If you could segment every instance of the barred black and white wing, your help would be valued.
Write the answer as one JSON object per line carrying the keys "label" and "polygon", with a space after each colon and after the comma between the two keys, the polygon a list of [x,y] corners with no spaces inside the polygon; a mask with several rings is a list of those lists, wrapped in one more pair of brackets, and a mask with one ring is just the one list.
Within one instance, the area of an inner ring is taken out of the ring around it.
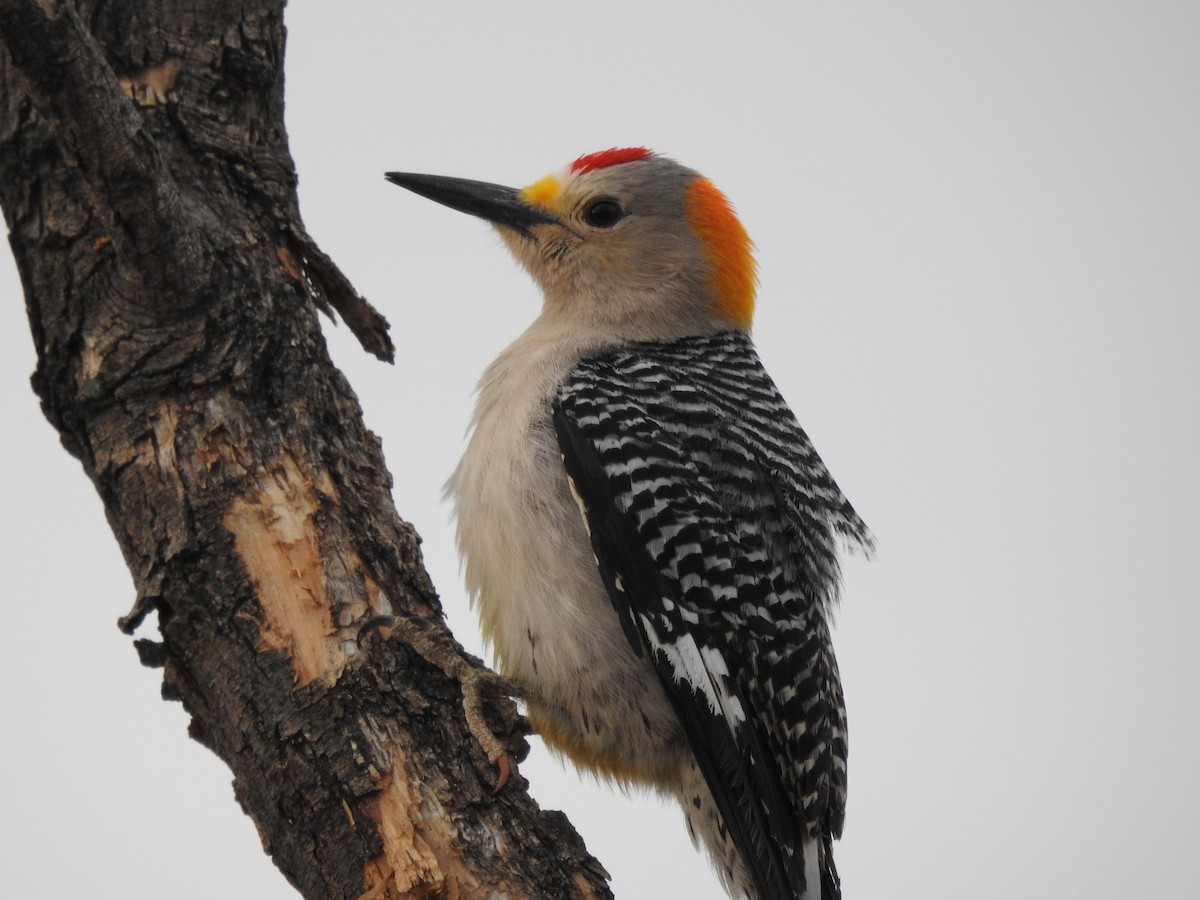
{"label": "barred black and white wing", "polygon": [[828,631],[828,614],[839,585],[838,539],[868,546],[870,534],[830,476],[761,364],[747,334],[724,332],[672,342],[629,345],[580,361],[561,384],[552,414],[566,470],[586,516],[600,571],[632,647],[652,660],[682,724],[729,832],[752,878],[760,900],[783,900],[805,895],[801,832],[820,847],[823,900],[839,896],[829,841],[841,833],[846,789],[846,734],[844,704]]}

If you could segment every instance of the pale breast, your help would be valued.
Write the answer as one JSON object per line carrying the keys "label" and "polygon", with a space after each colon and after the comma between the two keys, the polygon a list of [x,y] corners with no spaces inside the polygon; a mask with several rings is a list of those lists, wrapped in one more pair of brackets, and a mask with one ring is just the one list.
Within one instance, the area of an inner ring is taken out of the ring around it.
{"label": "pale breast", "polygon": [[[549,339],[532,328],[489,367],[482,380],[469,446],[449,485],[455,504],[459,550],[463,557],[467,587],[478,610],[484,635],[494,650],[499,670],[530,691],[529,714],[547,741],[580,762],[624,779],[667,785],[687,751],[676,718],[649,662],[632,651],[600,578],[584,520],[569,489],[551,419],[551,402],[558,385],[585,349]],[[619,770],[607,761],[623,761]]]}
{"label": "pale breast", "polygon": [[556,386],[574,358],[525,334],[491,365],[482,379],[469,445],[450,483],[457,518],[459,550],[464,559],[467,586],[479,610],[485,637],[493,646],[504,673],[520,679],[553,677],[563,666],[556,659],[574,654],[573,639],[596,616],[586,614],[600,586],[582,518],[570,497],[550,419],[550,402]]}

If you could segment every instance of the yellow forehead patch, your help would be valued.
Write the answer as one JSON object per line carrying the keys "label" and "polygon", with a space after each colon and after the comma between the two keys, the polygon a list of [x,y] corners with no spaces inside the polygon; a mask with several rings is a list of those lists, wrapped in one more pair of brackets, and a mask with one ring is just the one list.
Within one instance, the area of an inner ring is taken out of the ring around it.
{"label": "yellow forehead patch", "polygon": [[691,224],[701,241],[712,267],[710,282],[716,301],[717,312],[732,323],[744,329],[749,329],[753,318],[757,281],[756,263],[753,257],[753,244],[726,197],[707,179],[698,177],[687,186],[686,211]]}
{"label": "yellow forehead patch", "polygon": [[556,175],[550,174],[524,188],[520,192],[521,197],[527,202],[536,205],[546,207],[552,206],[562,189],[562,184]]}

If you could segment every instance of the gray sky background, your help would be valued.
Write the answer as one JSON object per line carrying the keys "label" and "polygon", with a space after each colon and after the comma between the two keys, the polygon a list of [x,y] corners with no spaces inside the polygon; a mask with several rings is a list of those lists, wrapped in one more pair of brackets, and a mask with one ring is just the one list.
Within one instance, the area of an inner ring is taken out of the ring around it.
{"label": "gray sky background", "polygon": [[[850,713],[850,808],[838,856],[847,898],[1192,898],[1200,881],[1200,651],[1200,5],[1193,2],[838,3],[296,3],[288,10],[287,114],[307,227],[393,325],[400,355],[393,369],[361,353],[342,326],[325,328],[397,475],[396,504],[423,534],[429,565],[458,637],[481,653],[475,618],[464,601],[442,487],[458,455],[478,373],[537,313],[537,292],[485,225],[385,184],[384,170],[425,171],[523,185],[591,150],[645,144],[704,172],[732,198],[758,247],[762,279],[755,335],[765,362],[843,488],[877,534],[877,559],[850,561],[836,639]],[[8,896],[294,897],[260,850],[254,827],[234,803],[227,769],[186,735],[183,711],[158,699],[160,673],[142,668],[114,622],[133,602],[132,585],[92,488],[41,416],[27,381],[35,360],[11,258],[0,258],[0,382],[7,425],[0,443],[9,640],[1,657],[0,891]],[[621,900],[723,896],[672,806],[624,795],[564,769],[538,747],[523,768],[543,806],[565,809],[607,868]]]}

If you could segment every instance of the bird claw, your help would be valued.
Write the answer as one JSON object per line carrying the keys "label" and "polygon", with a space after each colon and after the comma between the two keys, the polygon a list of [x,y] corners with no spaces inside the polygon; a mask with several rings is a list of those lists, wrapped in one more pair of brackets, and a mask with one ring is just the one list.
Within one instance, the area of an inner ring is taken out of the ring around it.
{"label": "bird claw", "polygon": [[498,771],[498,777],[492,791],[494,796],[505,787],[515,769],[515,762],[503,743],[488,726],[483,709],[485,688],[503,696],[514,697],[520,693],[512,683],[490,670],[476,667],[463,657],[460,649],[444,630],[431,620],[416,616],[401,617],[381,615],[369,619],[359,630],[357,639],[360,644],[371,634],[387,629],[400,633],[401,639],[424,659],[441,670],[447,677],[459,682],[462,693],[462,703],[468,729]]}
{"label": "bird claw", "polygon": [[515,769],[516,765],[512,757],[508,752],[503,752],[498,759],[492,761],[497,767],[499,771],[497,780],[492,790],[492,795],[494,796],[500,793],[504,788],[508,782],[512,773]]}

